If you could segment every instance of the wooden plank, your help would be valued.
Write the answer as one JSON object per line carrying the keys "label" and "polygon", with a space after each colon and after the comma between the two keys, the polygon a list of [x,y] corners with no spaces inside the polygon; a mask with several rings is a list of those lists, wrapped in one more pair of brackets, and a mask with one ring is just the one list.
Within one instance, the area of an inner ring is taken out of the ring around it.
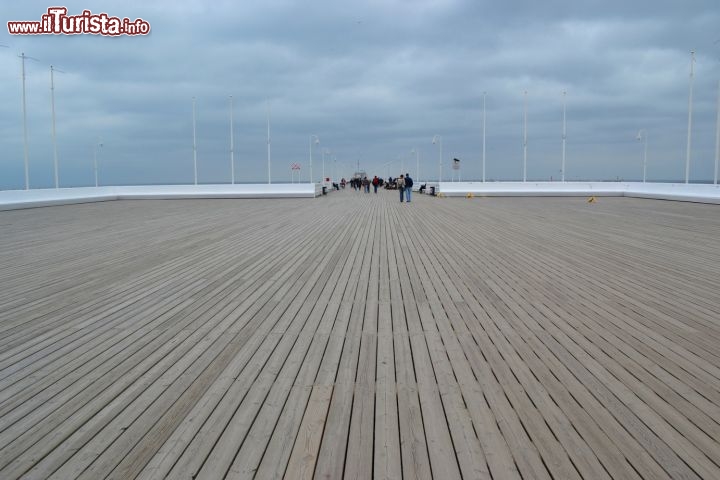
{"label": "wooden plank", "polygon": [[0,477],[147,478],[186,476],[369,478],[713,478],[720,475],[720,296],[720,219],[715,206],[616,198],[590,205],[573,198],[440,199],[417,195],[412,204],[399,204],[393,191],[369,195],[344,190],[315,200],[242,200],[113,202],[0,213],[0,433]]}
{"label": "wooden plank", "polygon": [[333,391],[333,386],[314,386],[312,391],[306,412],[303,418],[294,448],[290,457],[284,479],[312,479],[314,473],[321,441],[328,409]]}

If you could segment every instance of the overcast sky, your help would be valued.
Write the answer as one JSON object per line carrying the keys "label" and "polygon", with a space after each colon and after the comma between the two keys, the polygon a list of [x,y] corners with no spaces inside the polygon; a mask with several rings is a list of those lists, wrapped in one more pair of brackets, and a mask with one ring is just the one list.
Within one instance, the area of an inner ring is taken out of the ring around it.
{"label": "overcast sky", "polygon": [[461,158],[463,180],[481,177],[483,92],[486,92],[486,179],[522,179],[523,93],[527,89],[527,179],[559,179],[561,166],[562,92],[567,91],[567,179],[641,179],[643,146],[636,138],[640,128],[648,132],[648,180],[684,179],[687,136],[690,50],[696,50],[691,180],[709,180],[713,177],[718,84],[720,77],[720,1],[607,0],[599,1],[359,0],[354,2],[319,0],[212,1],[71,1],[63,3],[73,15],[85,10],[150,22],[151,35],[134,37],[70,36],[10,36],[5,23],[11,20],[38,20],[52,4],[29,0],[3,3],[0,60],[0,189],[24,188],[20,52],[38,59],[26,62],[27,116],[31,189],[53,186],[49,66],[54,65],[66,73],[54,75],[61,187],[93,184],[93,153],[99,137],[104,145],[99,150],[101,184],[193,183],[192,96],[196,97],[198,174],[200,183],[230,182],[230,94],[234,99],[236,182],[267,181],[266,104],[271,110],[272,181],[290,181],[290,163],[300,163],[302,180],[308,181],[311,134],[321,139],[314,149],[314,177],[321,178],[321,152],[327,148],[325,174],[348,175],[358,163],[370,174],[387,175],[416,170],[415,148],[420,153],[420,180],[437,178],[439,149],[431,138],[442,135],[444,179],[449,179],[451,158]]}

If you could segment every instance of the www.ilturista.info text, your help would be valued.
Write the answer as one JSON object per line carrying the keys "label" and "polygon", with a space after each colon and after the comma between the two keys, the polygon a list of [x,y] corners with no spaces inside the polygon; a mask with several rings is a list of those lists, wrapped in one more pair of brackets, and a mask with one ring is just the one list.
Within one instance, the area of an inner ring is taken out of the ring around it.
{"label": "www.ilturista.info text", "polygon": [[8,33],[15,35],[66,34],[64,35],[87,34],[115,36],[124,35],[147,35],[150,31],[150,23],[140,18],[133,20],[111,16],[105,13],[94,14],[89,10],[85,10],[79,15],[67,15],[67,7],[52,7],[47,9],[47,13],[43,14],[40,21],[7,21]]}

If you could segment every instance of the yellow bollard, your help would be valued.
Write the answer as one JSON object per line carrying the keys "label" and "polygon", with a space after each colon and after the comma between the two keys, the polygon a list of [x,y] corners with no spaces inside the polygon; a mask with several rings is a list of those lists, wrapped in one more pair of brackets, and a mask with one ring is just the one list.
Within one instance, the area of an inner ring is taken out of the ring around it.
{"label": "yellow bollard", "polygon": [[594,196],[592,196],[588,198],[587,203],[596,203],[597,201],[596,197]]}
{"label": "yellow bollard", "polygon": [[471,192],[469,192],[466,194],[466,198],[470,199],[474,198],[474,194]]}

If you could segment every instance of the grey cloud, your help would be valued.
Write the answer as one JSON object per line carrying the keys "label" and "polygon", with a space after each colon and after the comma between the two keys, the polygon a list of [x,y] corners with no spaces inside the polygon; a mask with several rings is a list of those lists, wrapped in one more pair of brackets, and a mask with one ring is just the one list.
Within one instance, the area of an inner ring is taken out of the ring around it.
{"label": "grey cloud", "polygon": [[[568,172],[572,178],[638,178],[636,130],[644,128],[649,131],[652,179],[678,179],[683,173],[687,115],[689,49],[697,50],[692,178],[708,179],[712,171],[717,83],[720,76],[719,9],[715,1],[660,5],[655,2],[528,2],[433,1],[311,2],[277,1],[240,5],[230,1],[186,2],[70,2],[71,14],[86,8],[115,15],[144,18],[152,24],[151,36],[133,38],[0,36],[12,49],[0,49],[0,138],[0,188],[22,187],[22,140],[18,51],[23,51],[42,60],[28,65],[28,116],[32,185],[49,186],[52,178],[49,115],[48,65],[53,62],[68,73],[57,77],[58,139],[64,179],[72,185],[91,181],[89,166],[96,137],[103,137],[103,177],[110,183],[188,182],[192,180],[191,97],[198,98],[198,153],[201,182],[228,181],[229,139],[228,95],[234,95],[236,156],[243,181],[265,181],[265,102],[269,99],[272,116],[273,178],[289,179],[289,162],[303,162],[303,178],[307,178],[309,134],[317,134],[347,172],[360,158],[362,168],[385,175],[387,161],[410,160],[410,149],[420,148],[423,172],[437,172],[437,148],[429,142],[435,133],[443,135],[445,155],[464,158],[464,178],[479,177],[482,92],[487,92],[488,177],[515,179],[521,174],[522,92],[528,90],[529,175],[534,179],[556,177],[559,164],[562,90],[567,90],[568,132]],[[8,5],[8,19],[37,19],[48,5],[32,1]]]}

